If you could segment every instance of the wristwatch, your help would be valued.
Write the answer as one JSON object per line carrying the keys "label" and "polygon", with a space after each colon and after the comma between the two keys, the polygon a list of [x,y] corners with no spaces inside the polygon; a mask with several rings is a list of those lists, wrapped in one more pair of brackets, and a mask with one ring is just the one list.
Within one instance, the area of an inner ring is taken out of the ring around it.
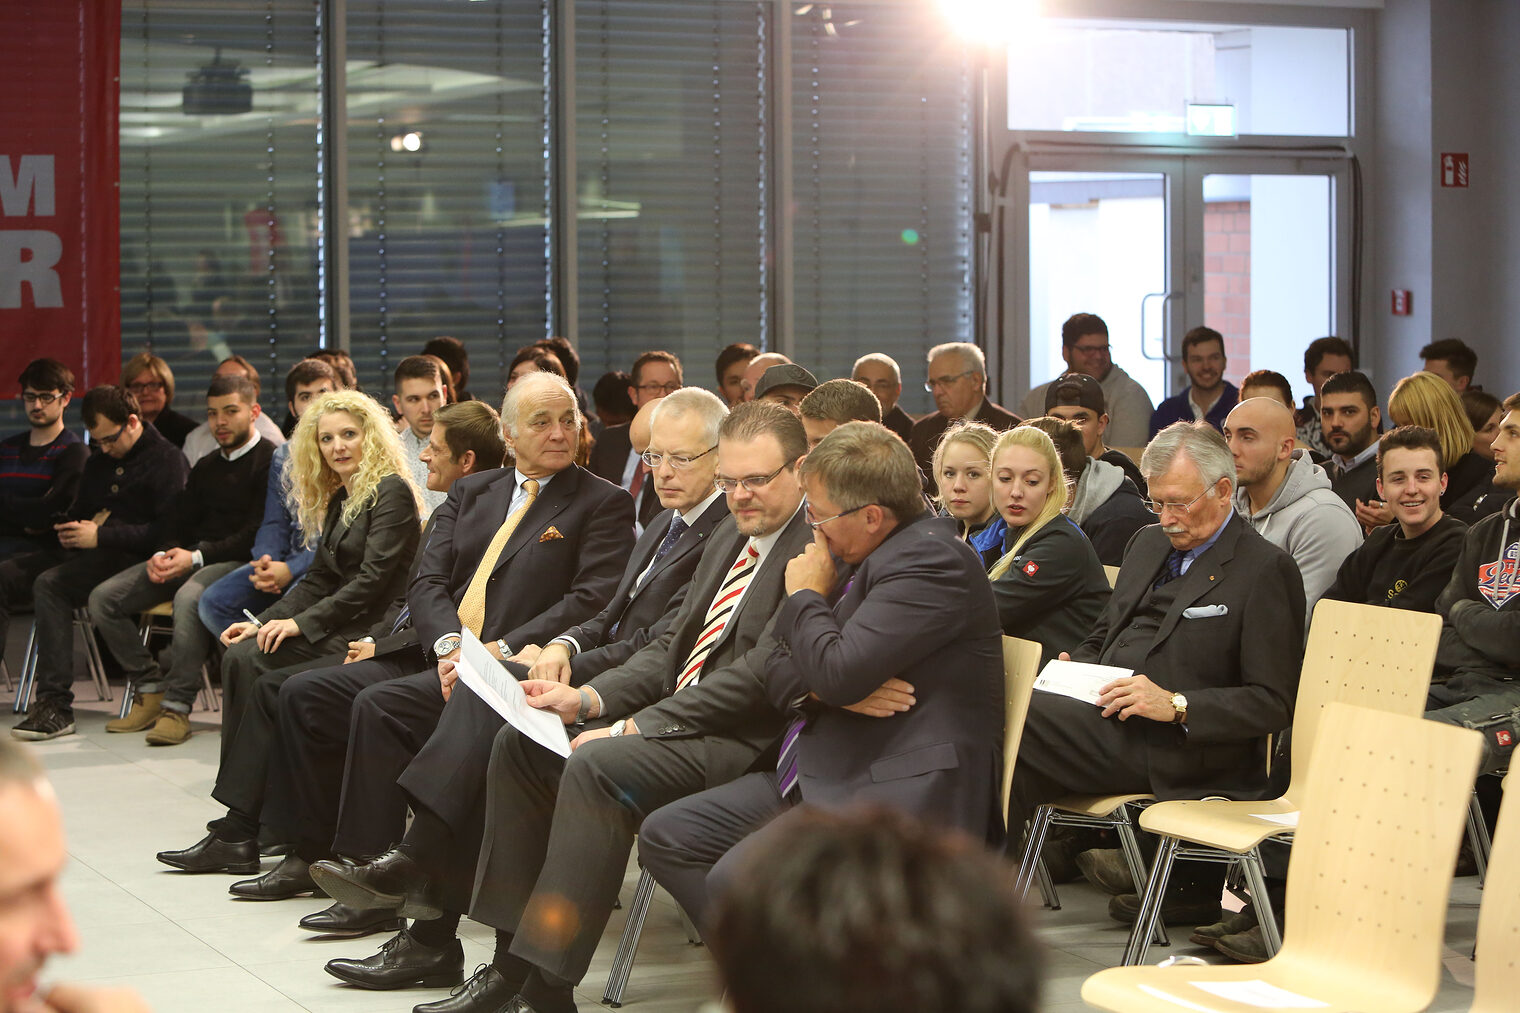
{"label": "wristwatch", "polygon": [[1181,693],[1173,693],[1170,698],[1170,702],[1175,711],[1172,723],[1177,724],[1185,724],[1187,716],[1188,704],[1186,697]]}
{"label": "wristwatch", "polygon": [[617,722],[610,726],[609,733],[609,737],[618,737],[623,735],[626,724],[626,719]]}
{"label": "wristwatch", "polygon": [[360,638],[358,642],[362,643],[371,644],[375,644],[375,638],[372,636],[365,636]]}
{"label": "wristwatch", "polygon": [[457,632],[440,636],[433,646],[434,655],[441,658],[457,650],[461,646],[462,638]]}

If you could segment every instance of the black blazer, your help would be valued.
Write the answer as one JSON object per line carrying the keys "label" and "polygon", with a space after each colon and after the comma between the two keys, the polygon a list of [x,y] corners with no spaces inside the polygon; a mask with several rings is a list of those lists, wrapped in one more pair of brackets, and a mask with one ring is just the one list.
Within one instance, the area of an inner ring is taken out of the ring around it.
{"label": "black blazer", "polygon": [[[1108,578],[1092,544],[1077,525],[1064,515],[1053,518],[1024,544],[1006,572],[990,583],[1004,635],[1038,641],[1042,646],[1042,663],[1077,647],[1088,636],[1111,596]],[[1005,538],[1005,550],[1016,541],[1020,531],[1011,528]]]}
{"label": "black blazer", "polygon": [[[834,808],[870,802],[892,805],[938,826],[956,827],[983,839],[1000,820],[998,804],[1004,722],[1001,632],[996,608],[977,553],[959,538],[956,521],[925,516],[895,531],[860,564],[842,597],[833,605],[814,591],[790,594],[779,612],[775,632],[781,645],[768,661],[764,685],[772,705],[785,713],[805,693],[818,697],[798,742],[798,773],[803,801]],[[845,710],[893,676],[912,684],[917,703],[907,711],[882,720]]]}
{"label": "black blazer", "polygon": [[[1146,737],[1151,788],[1160,799],[1196,798],[1217,794],[1240,799],[1261,798],[1266,786],[1266,736],[1290,727],[1302,658],[1305,616],[1301,577],[1293,558],[1261,537],[1242,518],[1232,515],[1217,541],[1178,579],[1177,596],[1156,632],[1138,671],[1169,691],[1182,692],[1188,699],[1187,729],[1140,719]],[[1091,635],[1072,654],[1073,660],[1108,663],[1161,570],[1172,546],[1158,524],[1141,530],[1131,543],[1111,598]],[[1186,611],[1223,605],[1225,614],[1185,616]]]}
{"label": "black blazer", "polygon": [[897,435],[906,443],[910,442],[912,428],[915,420],[901,408],[900,404],[895,404],[892,409],[883,416],[882,424]]}
{"label": "black blazer", "polygon": [[336,633],[353,639],[364,634],[385,612],[389,603],[406,589],[408,567],[415,555],[421,534],[417,500],[409,483],[392,473],[381,480],[370,503],[346,527],[340,521],[347,494],[341,488],[330,503],[313,562],[305,575],[259,616],[261,620],[293,618],[307,640],[314,643]]}
{"label": "black blazer", "polygon": [[595,475],[618,486],[622,486],[623,475],[631,445],[629,423],[606,428],[597,439],[592,448],[587,468]]}
{"label": "black blazer", "polygon": [[[555,476],[527,511],[498,558],[487,587],[482,640],[504,639],[512,649],[528,643],[542,644],[565,629],[596,614],[612,596],[633,543],[633,504],[626,492],[573,465]],[[504,467],[455,480],[444,503],[432,512],[433,530],[423,550],[423,560],[406,596],[420,646],[433,661],[432,646],[441,635],[461,630],[457,608],[494,535],[506,519],[516,483],[516,469]]]}
{"label": "black blazer", "polygon": [[612,719],[632,717],[641,735],[652,738],[705,738],[707,786],[725,784],[743,773],[780,730],[781,718],[765,699],[763,669],[776,644],[770,630],[783,595],[785,565],[813,539],[800,507],[754,574],[734,616],[717,639],[697,684],[675,694],[676,680],[700,632],[717,589],[747,540],[730,518],[721,522],[710,538],[678,614],[664,633],[623,664],[600,674],[589,683],[603,701],[603,716]]}
{"label": "black blazer", "polygon": [[[923,477],[925,490],[932,495],[937,491],[932,472],[932,457],[940,438],[955,420],[937,411],[923,417],[913,424],[908,442]],[[1016,426],[1023,421],[1020,417],[984,397],[981,409],[972,421],[984,423],[998,431],[1003,431]]]}
{"label": "black blazer", "polygon": [[667,510],[656,516],[636,545],[621,580],[608,605],[598,616],[563,633],[574,640],[581,649],[571,658],[572,684],[578,685],[614,666],[622,664],[650,642],[660,637],[675,619],[712,531],[730,516],[726,498],[720,495],[711,503],[652,570],[642,585],[638,580],[666,536],[675,511]]}

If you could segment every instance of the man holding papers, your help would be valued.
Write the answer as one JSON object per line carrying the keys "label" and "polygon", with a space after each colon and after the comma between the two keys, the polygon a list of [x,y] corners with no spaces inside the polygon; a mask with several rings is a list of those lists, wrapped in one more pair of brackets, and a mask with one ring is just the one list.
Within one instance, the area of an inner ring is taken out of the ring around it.
{"label": "man holding papers", "polygon": [[[1232,512],[1234,464],[1220,433],[1201,423],[1174,423],[1152,440],[1141,463],[1160,524],[1140,530],[1130,544],[1111,599],[1091,635],[1072,653],[1071,660],[1131,670],[1104,686],[1095,705],[1059,693],[1035,692],[1026,721],[1011,794],[1010,826],[1020,827],[1038,805],[1070,793],[1152,793],[1161,799],[1206,797],[1261,798],[1266,788],[1266,736],[1289,727],[1302,657],[1304,614],[1302,579],[1292,557],[1266,541]],[[1179,863],[1162,917],[1203,924],[1218,918],[1221,876],[1219,866]],[[1109,912],[1121,920],[1133,920],[1139,904],[1132,894],[1117,897]]]}

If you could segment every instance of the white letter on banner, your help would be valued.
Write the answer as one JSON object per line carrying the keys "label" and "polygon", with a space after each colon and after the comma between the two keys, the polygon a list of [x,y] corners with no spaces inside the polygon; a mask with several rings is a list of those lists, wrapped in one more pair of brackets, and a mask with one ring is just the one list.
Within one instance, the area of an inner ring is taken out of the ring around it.
{"label": "white letter on banner", "polygon": [[[61,258],[63,247],[59,236],[52,232],[37,230],[0,231],[0,309],[16,309],[22,306],[21,288],[24,283],[32,286],[33,305],[39,308],[64,306],[58,273],[53,268]],[[22,260],[23,250],[32,253],[29,259]]]}
{"label": "white letter on banner", "polygon": [[9,156],[0,155],[4,170],[0,172],[0,208],[7,217],[26,217],[35,197],[35,217],[52,216],[55,212],[54,155],[24,155],[19,157],[16,173],[12,176]]}

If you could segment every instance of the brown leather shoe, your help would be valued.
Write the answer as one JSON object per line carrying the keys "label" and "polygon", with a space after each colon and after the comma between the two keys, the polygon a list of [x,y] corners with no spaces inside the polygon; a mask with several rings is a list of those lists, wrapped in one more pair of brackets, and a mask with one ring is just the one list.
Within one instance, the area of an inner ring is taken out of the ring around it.
{"label": "brown leather shoe", "polygon": [[118,733],[139,732],[154,726],[162,712],[163,692],[135,693],[130,711],[126,716],[108,721],[105,726],[107,732]]}
{"label": "brown leather shoe", "polygon": [[146,740],[149,745],[174,745],[183,743],[191,736],[191,729],[188,715],[175,711],[163,710],[146,736]]}

